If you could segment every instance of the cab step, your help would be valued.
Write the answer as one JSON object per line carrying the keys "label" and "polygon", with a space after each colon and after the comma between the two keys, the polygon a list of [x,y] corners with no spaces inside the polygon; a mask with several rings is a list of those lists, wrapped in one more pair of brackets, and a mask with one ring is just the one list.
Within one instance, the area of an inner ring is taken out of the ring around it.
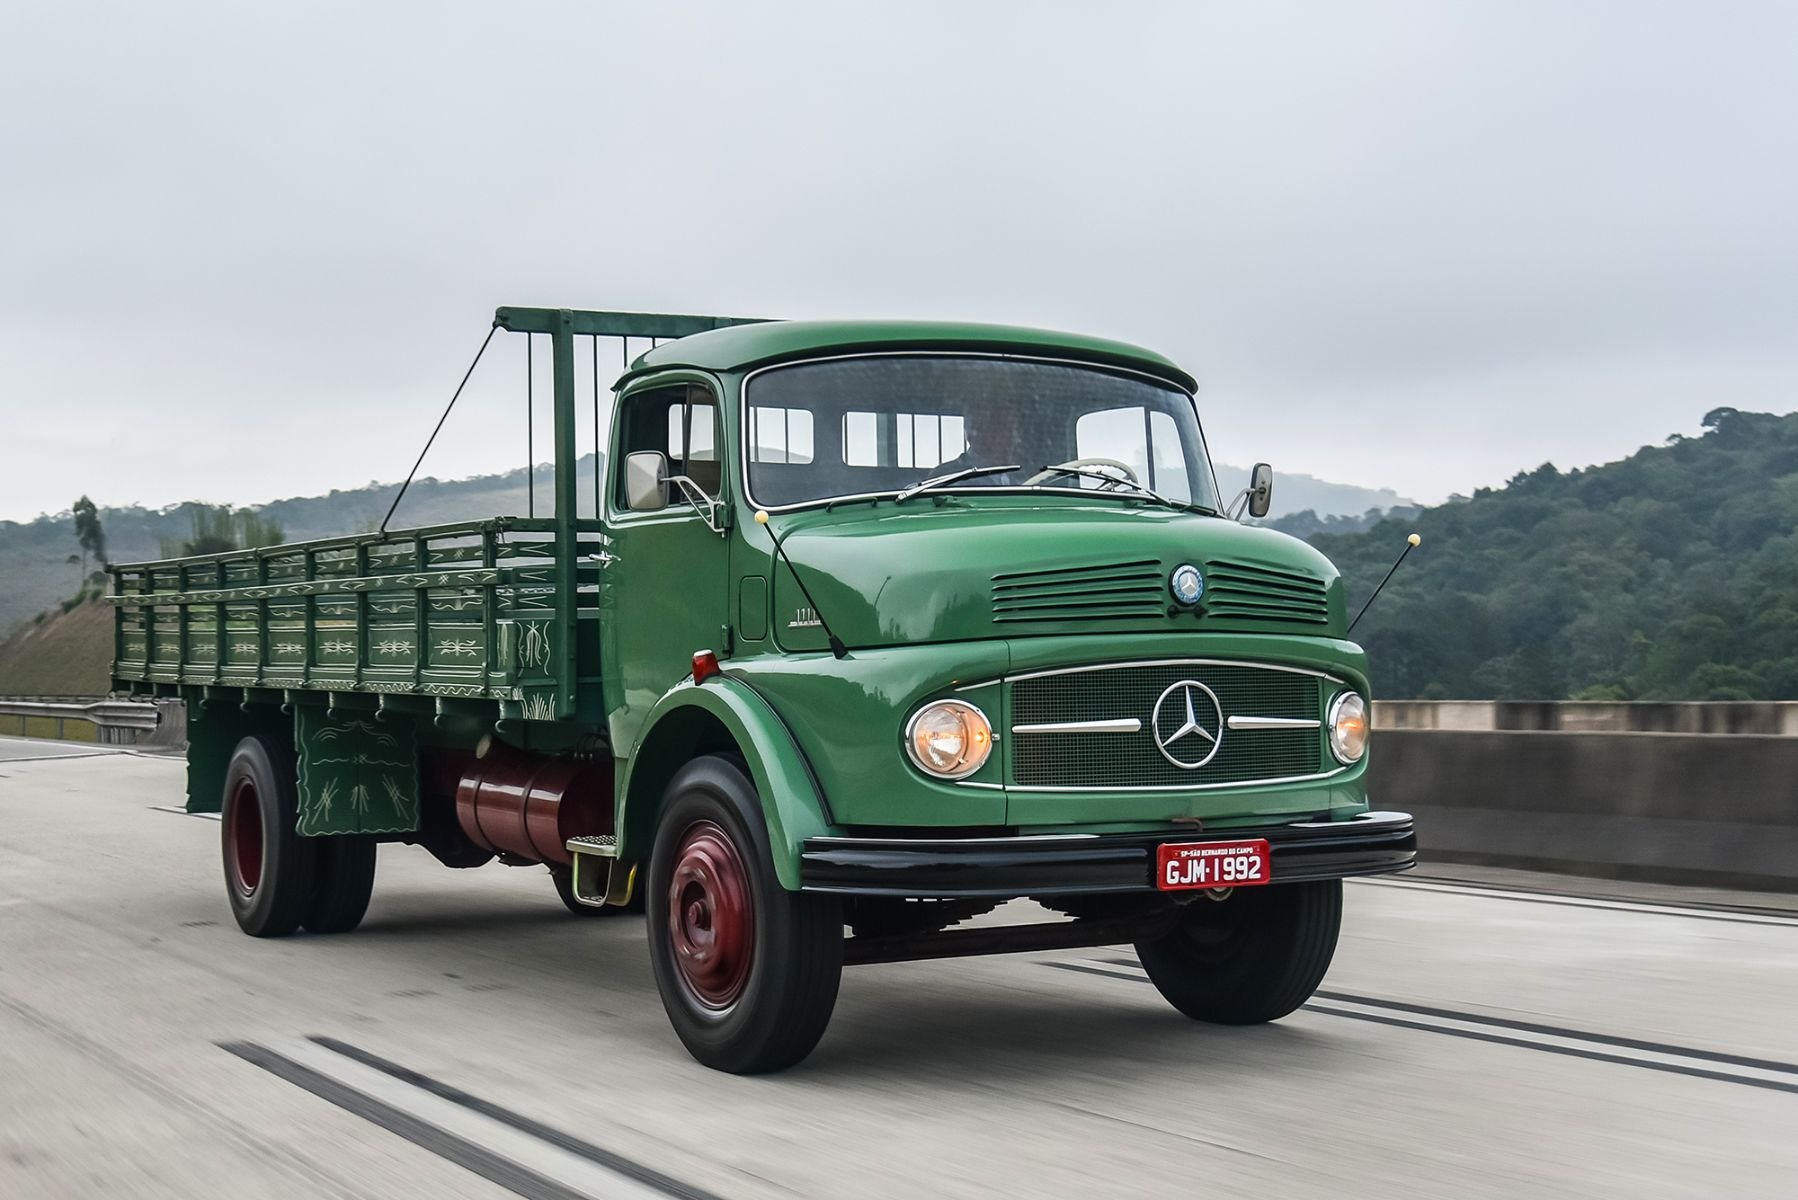
{"label": "cab step", "polygon": [[572,893],[580,904],[596,907],[626,905],[630,902],[636,874],[636,865],[617,861],[618,846],[615,835],[588,835],[567,839],[566,847],[572,857]]}
{"label": "cab step", "polygon": [[567,840],[566,849],[574,856],[590,855],[603,858],[614,858],[617,852],[617,840],[614,834],[572,837]]}

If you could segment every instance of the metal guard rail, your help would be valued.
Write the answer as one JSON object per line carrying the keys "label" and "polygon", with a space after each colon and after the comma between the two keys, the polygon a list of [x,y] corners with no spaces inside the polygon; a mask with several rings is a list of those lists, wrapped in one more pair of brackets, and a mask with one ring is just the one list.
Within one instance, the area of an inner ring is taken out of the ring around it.
{"label": "metal guard rail", "polygon": [[147,702],[106,699],[88,702],[76,700],[53,701],[0,698],[0,716],[14,716],[28,718],[76,719],[89,721],[101,730],[115,729],[149,732],[159,727],[160,715],[155,705]]}

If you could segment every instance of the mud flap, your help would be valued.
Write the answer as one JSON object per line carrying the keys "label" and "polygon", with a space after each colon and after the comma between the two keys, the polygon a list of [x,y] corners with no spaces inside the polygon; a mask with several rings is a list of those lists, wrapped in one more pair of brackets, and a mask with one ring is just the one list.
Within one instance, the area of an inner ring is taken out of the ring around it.
{"label": "mud flap", "polygon": [[296,739],[299,750],[299,801],[298,832],[305,836],[413,832],[419,829],[420,807],[415,734],[409,723],[382,724],[370,718],[329,717],[321,708],[300,707],[296,714]]}

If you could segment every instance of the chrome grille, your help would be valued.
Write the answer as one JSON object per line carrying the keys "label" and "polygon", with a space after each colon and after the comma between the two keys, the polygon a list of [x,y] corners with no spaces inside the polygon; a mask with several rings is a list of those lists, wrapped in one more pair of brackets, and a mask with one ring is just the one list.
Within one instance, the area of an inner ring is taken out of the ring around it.
{"label": "chrome grille", "polygon": [[1009,738],[1011,782],[1023,787],[1183,787],[1253,781],[1314,774],[1326,769],[1321,728],[1223,730],[1216,755],[1201,768],[1183,770],[1162,756],[1153,736],[1152,712],[1163,691],[1184,680],[1200,681],[1214,692],[1224,715],[1321,720],[1327,681],[1313,675],[1236,663],[1177,662],[1121,665],[1048,674],[1015,680],[1011,686],[1011,725],[1020,726],[1139,720],[1142,726],[1134,732],[1049,732],[1014,734]]}
{"label": "chrome grille", "polygon": [[1329,618],[1326,582],[1307,575],[1240,562],[1212,560],[1205,565],[1206,590],[1202,604],[1208,614],[1222,618],[1241,618],[1302,624],[1327,624]]}
{"label": "chrome grille", "polygon": [[1058,569],[1006,573],[993,576],[991,593],[993,620],[1000,623],[1154,617],[1163,615],[1168,607],[1161,565],[1153,560],[1138,561]]}

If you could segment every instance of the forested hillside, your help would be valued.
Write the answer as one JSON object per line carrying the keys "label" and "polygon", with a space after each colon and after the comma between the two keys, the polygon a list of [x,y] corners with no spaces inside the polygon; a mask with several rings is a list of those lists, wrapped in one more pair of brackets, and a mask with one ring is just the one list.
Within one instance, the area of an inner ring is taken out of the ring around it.
{"label": "forested hillside", "polygon": [[[80,588],[81,568],[66,561],[79,548],[70,516],[61,514],[23,523],[0,520],[0,638],[16,625],[60,604]],[[393,528],[408,528],[502,515],[524,515],[529,507],[524,469],[513,472],[453,481],[425,478],[414,481],[394,519]],[[260,518],[278,526],[285,540],[304,540],[359,532],[377,527],[393,500],[397,484],[373,484],[364,488],[334,491],[327,495],[276,501],[255,511]],[[109,555],[115,563],[161,558],[165,543],[179,542],[193,534],[193,505],[180,505],[158,511],[135,506],[100,509]],[[553,471],[539,466],[535,482],[535,511],[539,516],[553,513]],[[592,511],[593,455],[579,460],[578,481],[583,513]]]}
{"label": "forested hillside", "polygon": [[1378,696],[1433,698],[1798,699],[1798,418],[1721,408],[1707,414],[1700,438],[1675,437],[1616,463],[1563,473],[1550,464],[1472,496],[1352,535],[1315,535],[1311,540],[1339,564],[1349,583],[1352,616],[1415,529],[1424,539],[1355,632],[1370,653]]}
{"label": "forested hillside", "polygon": [[[1345,523],[1308,517],[1288,521],[1339,564],[1348,582],[1352,614],[1377,583],[1414,529],[1424,538],[1355,633],[1371,652],[1377,695],[1431,698],[1798,699],[1798,418],[1724,409],[1706,415],[1702,437],[1673,439],[1615,463],[1563,472],[1550,465],[1516,476],[1507,486],[1376,523],[1364,533],[1330,533]],[[80,567],[65,563],[75,541],[67,519],[0,525],[0,627],[56,605],[77,590]],[[412,526],[525,510],[524,472],[475,480],[415,483],[395,523]],[[392,489],[371,487],[261,508],[293,540],[372,528],[391,501]],[[183,511],[102,510],[113,559],[156,557],[162,540],[187,533]],[[537,512],[548,512],[547,473],[537,483]]]}
{"label": "forested hillside", "polygon": [[[23,522],[0,521],[0,638],[21,622],[54,608],[81,588],[82,566],[67,560],[80,549],[69,513]],[[530,508],[523,468],[509,473],[454,480],[425,478],[414,481],[394,519],[393,528],[409,528],[503,515],[525,515]],[[392,502],[397,484],[372,484],[364,488],[334,491],[327,495],[276,501],[251,511],[251,515],[278,528],[284,541],[297,541],[359,532],[376,527]],[[179,505],[157,510],[134,506],[99,509],[112,562],[127,562],[162,557],[165,544],[181,542],[194,534],[194,505]],[[1302,475],[1282,475],[1276,494],[1275,515],[1299,513],[1302,533],[1321,527],[1319,513],[1324,521],[1404,502],[1393,491],[1333,483]],[[539,465],[535,480],[535,513],[541,517],[553,512],[553,470]],[[579,459],[577,486],[583,514],[592,513],[594,455]],[[1218,463],[1219,482],[1231,496],[1247,481],[1245,470]],[[1364,527],[1367,518],[1355,515],[1355,528]]]}

